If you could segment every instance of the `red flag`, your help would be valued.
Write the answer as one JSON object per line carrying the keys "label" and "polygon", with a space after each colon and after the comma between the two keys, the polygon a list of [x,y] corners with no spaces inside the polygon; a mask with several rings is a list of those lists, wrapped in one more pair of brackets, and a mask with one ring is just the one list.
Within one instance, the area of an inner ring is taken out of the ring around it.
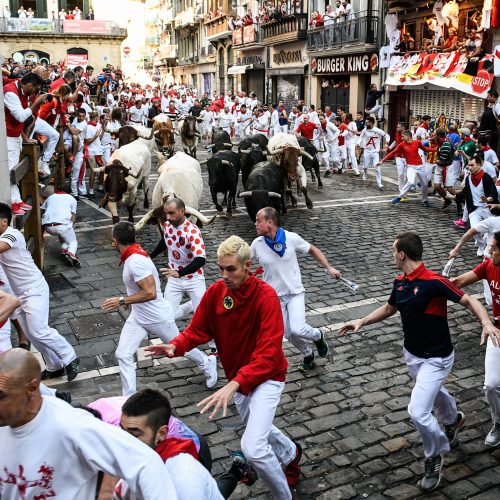
{"label": "red flag", "polygon": [[499,26],[500,8],[500,0],[492,0],[491,22],[491,28],[496,28]]}

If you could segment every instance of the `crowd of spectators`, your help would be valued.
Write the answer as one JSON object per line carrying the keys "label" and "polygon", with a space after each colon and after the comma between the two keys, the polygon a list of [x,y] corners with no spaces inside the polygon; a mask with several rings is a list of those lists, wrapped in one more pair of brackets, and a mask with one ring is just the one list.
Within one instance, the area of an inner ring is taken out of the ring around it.
{"label": "crowd of spectators", "polygon": [[[54,11],[51,12],[50,20],[63,22],[65,20],[94,20],[94,13],[91,7],[85,15],[77,5],[74,9],[67,9],[61,8],[58,14]],[[26,9],[21,4],[17,12],[17,17],[20,19],[28,19],[37,18],[36,12],[30,7]],[[5,5],[3,8],[3,17],[7,19],[12,18],[12,13],[9,6]]]}

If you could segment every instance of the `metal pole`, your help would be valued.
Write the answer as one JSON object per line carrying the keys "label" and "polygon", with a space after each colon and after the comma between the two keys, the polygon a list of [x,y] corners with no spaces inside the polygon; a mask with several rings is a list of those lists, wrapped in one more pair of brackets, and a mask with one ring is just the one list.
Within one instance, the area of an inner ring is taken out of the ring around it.
{"label": "metal pole", "polygon": [[[1,178],[0,187],[0,202],[6,203],[10,206],[11,202],[10,185],[10,175],[8,163],[7,143],[7,139],[5,115],[4,101],[3,84],[3,79],[0,79],[0,180]],[[4,63],[4,58],[0,56],[0,65]]]}

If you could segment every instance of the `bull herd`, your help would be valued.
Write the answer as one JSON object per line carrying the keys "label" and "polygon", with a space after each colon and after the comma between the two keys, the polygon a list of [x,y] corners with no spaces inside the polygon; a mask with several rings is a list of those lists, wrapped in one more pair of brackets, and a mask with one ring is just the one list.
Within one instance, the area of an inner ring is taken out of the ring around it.
{"label": "bull herd", "polygon": [[[196,219],[199,226],[214,221],[199,212],[203,188],[201,165],[206,164],[208,172],[208,182],[213,202],[218,212],[222,212],[225,204],[228,217],[236,207],[236,197],[243,198],[249,217],[254,221],[257,211],[266,206],[272,206],[282,213],[287,213],[286,202],[289,198],[293,207],[297,207],[297,200],[293,192],[295,185],[298,196],[304,196],[307,208],[312,208],[313,204],[308,194],[306,172],[310,171],[313,183],[317,177],[318,188],[322,188],[316,148],[309,140],[289,134],[280,133],[269,139],[261,134],[252,135],[235,146],[227,132],[216,129],[212,136],[212,144],[205,146],[211,154],[207,160],[197,162],[196,151],[200,137],[196,118],[189,116],[180,121],[176,131],[170,118],[161,113],[153,122],[153,130],[139,126],[123,126],[113,134],[118,140],[118,148],[113,152],[108,165],[93,170],[105,174],[105,194],[100,203],[101,207],[108,206],[115,224],[118,220],[117,203],[122,202],[127,206],[129,221],[134,222],[133,209],[139,188],[144,189],[144,208],[149,208],[148,194],[151,169],[151,157],[154,153],[158,158],[158,179],[152,194],[152,209],[136,225],[137,229],[163,218],[163,203],[170,198],[179,197],[186,205],[186,214]],[[175,136],[179,134],[184,152],[174,152]],[[244,190],[237,194],[240,171]],[[223,200],[219,201],[218,195],[223,195]]]}

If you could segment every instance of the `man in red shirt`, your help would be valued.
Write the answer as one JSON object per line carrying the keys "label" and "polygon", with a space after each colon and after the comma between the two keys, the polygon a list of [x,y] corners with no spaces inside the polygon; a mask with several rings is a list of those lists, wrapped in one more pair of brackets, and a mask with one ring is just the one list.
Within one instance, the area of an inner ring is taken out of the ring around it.
{"label": "man in red shirt", "polygon": [[295,131],[296,135],[300,135],[312,141],[315,129],[318,128],[318,125],[310,121],[309,114],[303,114],[303,120],[298,126]]}
{"label": "man in red shirt", "polygon": [[[485,358],[485,379],[484,388],[486,397],[490,406],[493,425],[485,440],[485,446],[497,447],[500,443],[500,354],[499,339],[488,336]],[[500,232],[496,232],[493,236],[490,249],[491,259],[486,259],[472,270],[457,277],[451,280],[458,288],[462,288],[466,286],[485,279],[488,283],[492,294],[493,320],[495,326],[500,328]],[[481,336],[481,346],[485,341],[485,337]]]}
{"label": "man in red shirt", "polygon": [[[174,357],[181,356],[195,347],[214,340],[227,378],[230,382],[200,403],[202,414],[214,407],[209,419],[213,419],[221,408],[225,418],[228,404],[234,396],[236,405],[246,427],[241,442],[243,453],[250,464],[255,468],[275,499],[291,500],[290,486],[295,486],[300,476],[299,462],[301,455],[301,448],[272,424],[285,383],[287,362],[282,349],[284,326],[279,299],[273,288],[250,274],[251,254],[249,245],[237,236],[231,236],[218,247],[218,264],[222,277],[206,291],[188,327],[170,343],[146,348],[152,354]],[[286,465],[284,472],[280,464]]]}

